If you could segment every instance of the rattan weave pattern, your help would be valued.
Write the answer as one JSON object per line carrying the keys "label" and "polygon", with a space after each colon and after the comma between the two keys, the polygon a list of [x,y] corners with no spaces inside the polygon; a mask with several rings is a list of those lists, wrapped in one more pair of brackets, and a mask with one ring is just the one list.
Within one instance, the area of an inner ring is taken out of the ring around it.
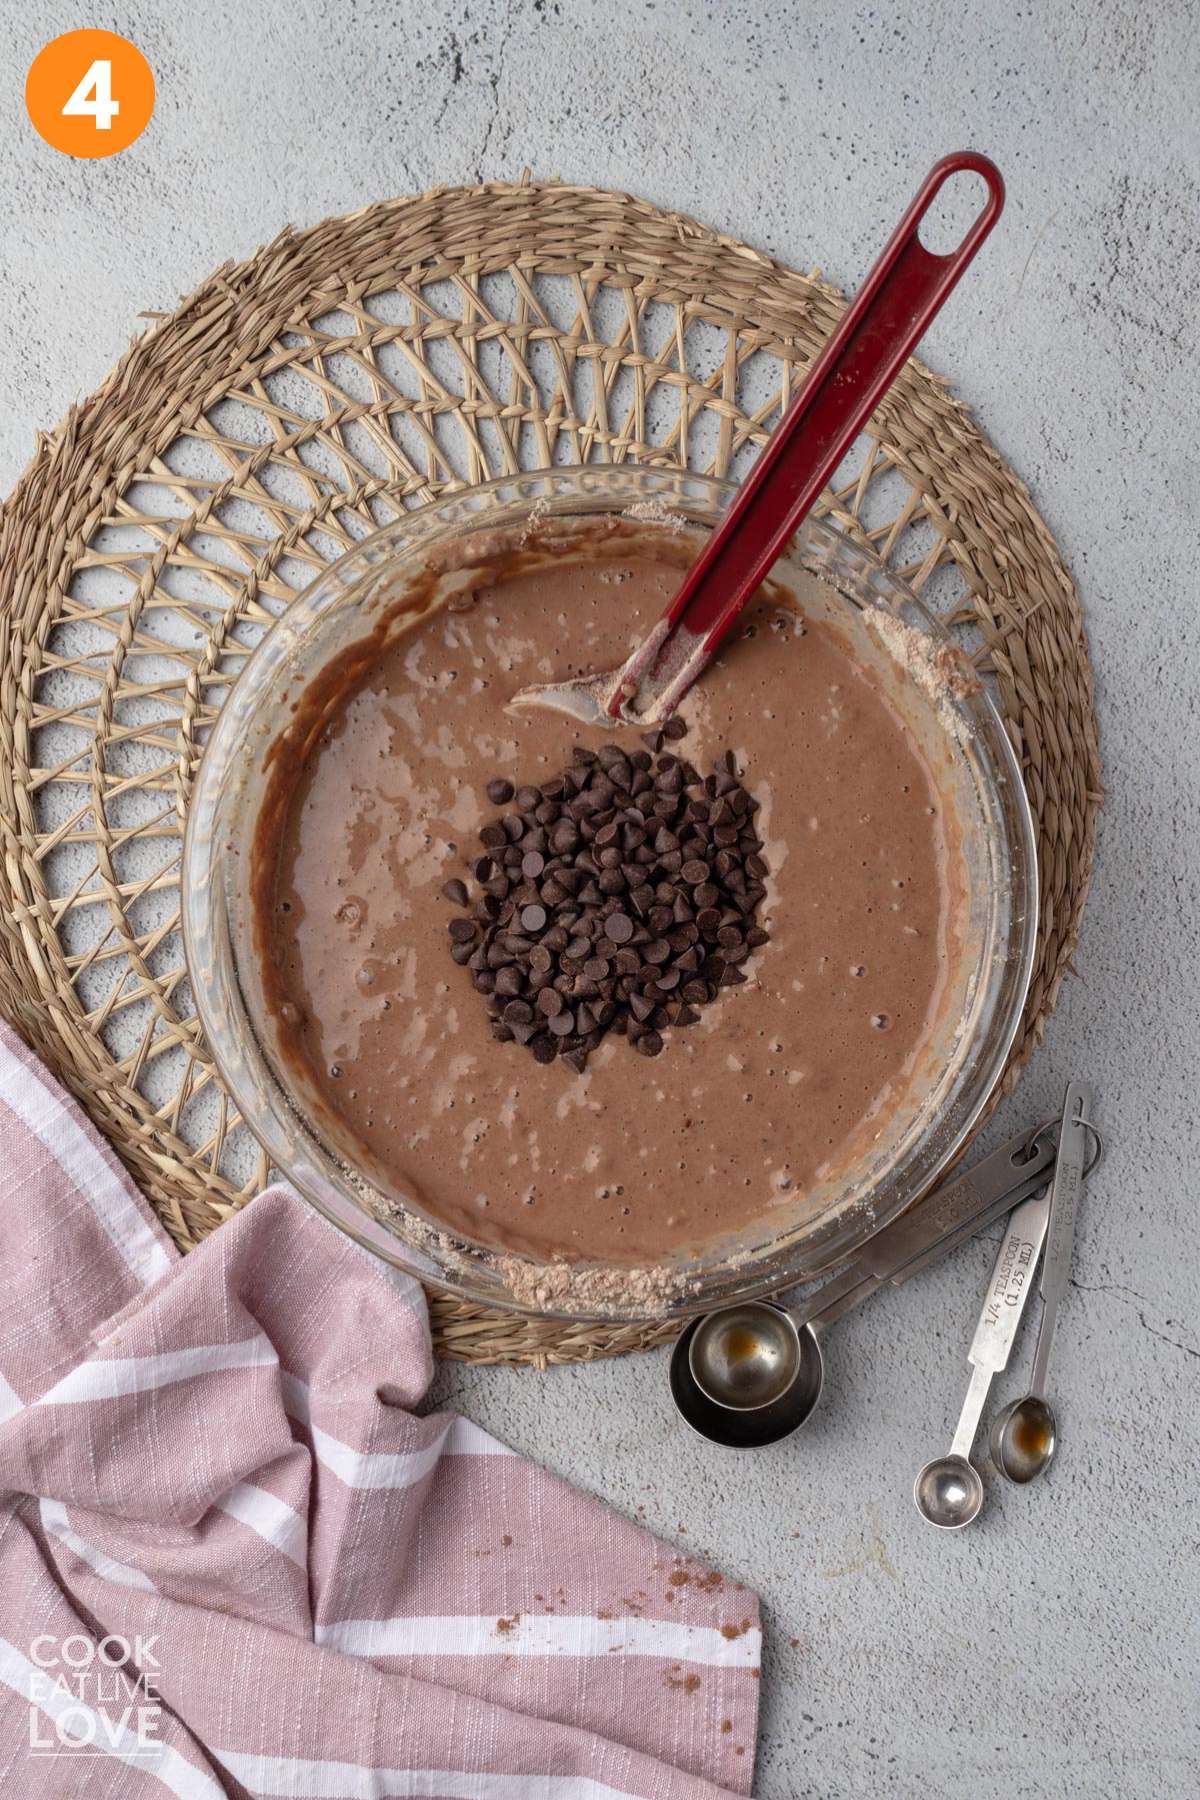
{"label": "rattan weave pattern", "polygon": [[[515,468],[607,460],[684,464],[716,474],[743,474],[843,305],[839,293],[695,222],[622,194],[526,181],[391,200],[277,239],[245,263],[223,267],[133,345],[100,388],[45,437],[0,515],[0,1006],[78,1095],[148,1192],[176,1240],[187,1248],[262,1183],[262,1158],[223,1090],[196,1027],[177,926],[180,832],[207,725],[261,632],[322,566],[402,509]],[[826,506],[954,624],[995,681],[1038,823],[1042,918],[1030,1001],[1004,1081],[1007,1090],[1042,1033],[1075,942],[1091,864],[1100,779],[1091,676],[1078,597],[1053,541],[1027,493],[941,379],[913,360],[836,479]],[[612,1329],[517,1319],[433,1295],[438,1350],[477,1361],[571,1361],[662,1339],[674,1327]]]}

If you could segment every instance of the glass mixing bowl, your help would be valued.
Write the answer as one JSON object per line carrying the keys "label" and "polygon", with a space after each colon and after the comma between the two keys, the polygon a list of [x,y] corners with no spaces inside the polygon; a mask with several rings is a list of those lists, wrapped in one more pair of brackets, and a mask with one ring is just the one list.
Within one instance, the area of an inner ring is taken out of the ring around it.
{"label": "glass mixing bowl", "polygon": [[939,642],[949,642],[937,620],[868,552],[828,524],[808,520],[774,573],[786,585],[790,569],[820,577],[829,607],[878,665],[895,702],[941,758],[960,832],[967,893],[958,1012],[923,1062],[920,1091],[860,1157],[785,1219],[776,1210],[732,1244],[705,1247],[674,1264],[671,1296],[653,1299],[617,1265],[536,1298],[538,1262],[461,1237],[425,1211],[396,1174],[371,1167],[338,1134],[282,1051],[259,981],[250,880],[255,834],[269,781],[270,753],[286,731],[289,704],[329,664],[394,615],[406,577],[428,565],[431,554],[450,562],[469,534],[537,521],[623,513],[643,520],[663,511],[703,529],[719,520],[735,492],[733,485],[679,470],[599,465],[517,474],[445,497],[372,535],[321,575],[262,639],[225,703],[207,745],[192,799],[184,849],[183,920],[188,965],[201,1021],[216,1062],[244,1117],[278,1169],[327,1218],[383,1260],[478,1302],[565,1318],[634,1320],[695,1311],[784,1288],[832,1267],[924,1193],[961,1148],[995,1086],[1018,1024],[1031,971],[1037,912],[1036,854],[1031,818],[1016,758],[995,708],[983,690],[933,703],[861,621],[865,609],[880,607]]}

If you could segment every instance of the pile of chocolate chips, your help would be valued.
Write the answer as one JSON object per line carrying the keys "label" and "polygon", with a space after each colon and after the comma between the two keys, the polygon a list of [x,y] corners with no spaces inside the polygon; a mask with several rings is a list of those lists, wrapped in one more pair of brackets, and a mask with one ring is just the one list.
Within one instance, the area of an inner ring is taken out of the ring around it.
{"label": "pile of chocolate chips", "polygon": [[560,1056],[579,1073],[606,1032],[622,1033],[643,1056],[662,1052],[664,1028],[693,1025],[722,987],[745,981],[742,965],[768,936],[755,921],[767,872],[753,818],[759,804],[740,782],[733,753],[708,777],[665,747],[687,731],[675,717],[644,740],[647,750],[576,748],[570,768],[537,786],[518,787],[499,777],[487,785],[490,802],[513,807],[484,826],[479,835],[485,852],[472,864],[475,896],[462,879],[448,881],[443,896],[468,913],[450,920],[451,956],[472,971],[476,989],[486,997],[495,1038],[527,1045],[542,1064]]}

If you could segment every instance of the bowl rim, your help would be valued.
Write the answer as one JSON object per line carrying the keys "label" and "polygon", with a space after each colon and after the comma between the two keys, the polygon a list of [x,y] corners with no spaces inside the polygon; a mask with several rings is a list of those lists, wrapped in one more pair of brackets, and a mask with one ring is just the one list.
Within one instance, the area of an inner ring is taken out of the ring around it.
{"label": "bowl rim", "polygon": [[[185,827],[181,869],[181,932],[197,1015],[211,1054],[249,1131],[310,1206],[380,1261],[468,1300],[520,1316],[614,1325],[688,1318],[701,1307],[763,1297],[827,1272],[927,1193],[959,1155],[996,1090],[1023,1015],[1035,957],[1040,907],[1039,871],[1033,819],[1018,757],[992,696],[984,685],[970,703],[987,718],[992,779],[1008,786],[1016,829],[1010,850],[1014,887],[1021,882],[1023,905],[1009,926],[1019,932],[1016,956],[1009,945],[1010,972],[1005,1017],[998,1032],[993,1018],[986,1060],[971,1097],[910,1190],[876,1214],[870,1187],[854,1206],[865,1227],[798,1271],[761,1267],[765,1252],[722,1267],[729,1286],[698,1304],[694,1293],[645,1304],[537,1303],[469,1278],[481,1263],[514,1260],[545,1269],[547,1259],[478,1245],[413,1205],[412,1216],[433,1228],[427,1250],[388,1229],[350,1191],[349,1172],[279,1082],[252,1030],[231,1035],[229,1014],[212,983],[196,978],[229,928],[218,900],[224,882],[210,878],[221,799],[233,752],[260,716],[262,672],[279,673],[292,642],[302,641],[337,600],[444,540],[509,523],[541,502],[566,517],[616,510],[632,498],[696,503],[719,517],[738,484],[689,470],[632,464],[565,465],[515,473],[449,492],[362,538],[300,591],[251,652],[209,734],[195,778]],[[876,554],[826,518],[808,518],[792,543],[827,542],[856,560],[940,643],[953,643],[940,618]],[[245,1103],[237,1081],[253,1061],[287,1102],[293,1134],[285,1136],[275,1110],[260,1118]],[[439,1233],[455,1247],[452,1263],[435,1243]],[[331,1185],[344,1205],[325,1199]],[[246,1012],[236,978],[233,997]],[[246,1056],[246,1035],[254,1044],[255,1058]],[[711,521],[689,520],[700,529],[711,529]],[[488,508],[494,499],[506,516]]]}

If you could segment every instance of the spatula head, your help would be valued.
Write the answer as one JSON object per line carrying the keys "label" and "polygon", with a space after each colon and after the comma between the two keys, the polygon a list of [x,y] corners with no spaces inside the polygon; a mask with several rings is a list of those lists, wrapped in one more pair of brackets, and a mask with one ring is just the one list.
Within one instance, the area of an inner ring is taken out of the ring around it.
{"label": "spatula head", "polygon": [[609,715],[606,703],[613,691],[617,676],[609,674],[575,679],[571,681],[532,685],[516,692],[508,703],[510,707],[521,708],[539,707],[559,712],[575,719],[586,726],[614,728],[625,721]]}

